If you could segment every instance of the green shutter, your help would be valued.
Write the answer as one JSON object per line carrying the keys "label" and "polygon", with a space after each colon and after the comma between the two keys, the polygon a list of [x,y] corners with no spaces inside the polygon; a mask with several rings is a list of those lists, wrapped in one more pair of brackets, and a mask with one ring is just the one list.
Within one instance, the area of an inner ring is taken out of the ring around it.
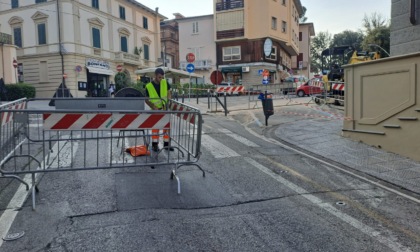
{"label": "green shutter", "polygon": [[100,30],[96,28],[92,28],[93,45],[93,47],[97,48],[101,48],[100,37]]}
{"label": "green shutter", "polygon": [[144,58],[145,60],[149,60],[149,45],[144,45]]}
{"label": "green shutter", "polygon": [[121,51],[126,52],[128,52],[127,37],[123,36],[122,38],[121,36]]}
{"label": "green shutter", "polygon": [[45,23],[42,23],[37,25],[38,29],[38,43],[39,45],[43,45],[46,44],[46,27]]}

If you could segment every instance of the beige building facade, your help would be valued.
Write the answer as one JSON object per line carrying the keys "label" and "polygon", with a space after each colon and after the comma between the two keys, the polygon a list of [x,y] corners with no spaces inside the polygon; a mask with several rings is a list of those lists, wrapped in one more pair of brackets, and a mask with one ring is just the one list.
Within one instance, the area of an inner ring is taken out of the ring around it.
{"label": "beige building facade", "polygon": [[159,14],[157,9],[153,10],[133,0],[95,0],[25,1],[13,1],[15,5],[0,5],[0,32],[11,34],[13,38],[13,42],[17,47],[17,60],[21,66],[20,81],[36,86],[37,97],[52,97],[63,80],[74,97],[97,96],[108,96],[107,90],[110,84],[115,82],[114,78],[119,70],[124,73],[128,80],[134,82],[137,77],[133,72],[139,68],[153,67],[160,63],[156,61],[160,56],[161,51],[160,38],[160,23],[165,17]]}
{"label": "beige building facade", "polygon": [[312,78],[310,64],[311,60],[310,53],[311,37],[315,36],[315,31],[313,23],[303,23],[299,25],[299,33],[298,37],[299,43],[299,54],[296,56],[292,56],[292,65],[293,75],[302,75],[308,78]]}
{"label": "beige building facade", "polygon": [[3,79],[4,83],[8,84],[13,83],[17,83],[18,78],[19,64],[16,68],[13,63],[17,64],[16,46],[14,46],[12,42],[13,42],[11,34],[0,33],[0,79]]}
{"label": "beige building facade", "polygon": [[194,71],[195,74],[203,76],[202,78],[195,78],[193,81],[198,84],[211,84],[210,76],[213,71],[216,70],[216,44],[214,41],[213,33],[214,29],[214,22],[213,15],[203,15],[205,16],[186,17],[188,18],[177,19],[179,26],[180,48],[179,52],[180,56],[180,69],[186,71],[188,70],[186,68],[189,63],[186,58],[187,54],[193,53],[195,57],[195,61],[190,63],[194,65],[195,70]]}
{"label": "beige building facade", "polygon": [[268,70],[270,74],[269,78],[269,83],[279,83],[284,75],[292,68],[292,56],[297,56],[299,52],[299,17],[303,11],[300,0],[263,0],[259,1],[247,0],[214,0],[216,54],[217,52],[217,68],[223,75],[225,81],[241,84],[245,86],[250,86],[262,83],[262,70]]}
{"label": "beige building facade", "polygon": [[419,79],[420,69],[420,54],[418,49],[419,33],[413,31],[420,31],[419,25],[420,15],[420,0],[403,1],[399,0],[393,0],[391,12],[391,57],[359,64],[347,65],[344,70],[346,78],[345,105],[345,113],[346,119],[343,125],[343,132],[344,136],[366,143],[370,145],[420,161],[420,136],[419,132],[420,106],[420,83]]}

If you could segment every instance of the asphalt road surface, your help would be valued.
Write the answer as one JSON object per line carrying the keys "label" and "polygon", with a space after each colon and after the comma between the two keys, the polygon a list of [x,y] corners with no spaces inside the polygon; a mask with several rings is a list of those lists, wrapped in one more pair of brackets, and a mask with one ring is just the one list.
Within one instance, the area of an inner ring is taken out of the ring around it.
{"label": "asphalt road surface", "polygon": [[[420,251],[420,227],[419,204],[365,181],[337,170],[321,162],[282,147],[274,135],[270,135],[267,127],[259,133],[260,124],[253,113],[244,111],[233,113],[228,117],[218,114],[205,115],[202,136],[202,156],[199,163],[206,172],[205,178],[195,166],[181,168],[179,175],[182,182],[182,193],[178,196],[175,182],[170,179],[170,168],[162,166],[152,170],[148,167],[52,173],[41,176],[37,198],[37,208],[33,212],[30,199],[26,200],[22,208],[16,208],[15,192],[20,185],[15,181],[1,182],[8,185],[0,192],[0,228],[4,230],[10,224],[9,234],[24,234],[21,238],[10,241],[0,241],[0,251],[235,251]],[[68,157],[76,159],[80,155],[76,152]]]}

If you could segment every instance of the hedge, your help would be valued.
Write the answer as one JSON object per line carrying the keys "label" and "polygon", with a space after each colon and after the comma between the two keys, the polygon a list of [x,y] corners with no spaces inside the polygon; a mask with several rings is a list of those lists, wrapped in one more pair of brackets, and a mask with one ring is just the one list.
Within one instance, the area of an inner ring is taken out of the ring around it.
{"label": "hedge", "polygon": [[23,83],[19,83],[17,84],[6,84],[4,90],[1,90],[0,95],[0,100],[3,101],[13,101],[22,98],[34,98],[36,94],[36,92],[35,87],[29,84]]}

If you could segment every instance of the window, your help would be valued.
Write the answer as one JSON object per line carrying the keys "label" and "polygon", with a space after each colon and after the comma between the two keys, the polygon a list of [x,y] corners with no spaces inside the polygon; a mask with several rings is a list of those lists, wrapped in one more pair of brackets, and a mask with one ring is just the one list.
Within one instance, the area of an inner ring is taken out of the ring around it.
{"label": "window", "polygon": [[120,18],[124,20],[126,19],[125,12],[125,7],[121,6],[120,6],[119,7]]}
{"label": "window", "polygon": [[121,51],[126,52],[128,52],[127,37],[125,36],[121,36],[120,40],[121,42]]}
{"label": "window", "polygon": [[144,47],[144,58],[145,60],[149,60],[149,45],[145,44]]}
{"label": "window", "polygon": [[15,45],[21,48],[22,46],[22,32],[21,27],[15,27],[17,28],[13,28],[13,32],[14,44]]}
{"label": "window", "polygon": [[199,30],[198,27],[198,22],[193,22],[193,34],[197,34]]}
{"label": "window", "polygon": [[302,41],[302,32],[299,32],[299,41]]}
{"label": "window", "polygon": [[96,28],[92,28],[92,37],[93,47],[96,48],[101,48],[101,47],[100,30]]}
{"label": "window", "polygon": [[92,7],[98,9],[99,9],[99,0],[92,0]]}
{"label": "window", "polygon": [[286,6],[286,0],[282,0],[282,5]]}
{"label": "window", "polygon": [[277,30],[277,18],[273,17],[272,16],[271,23],[271,27],[273,30]]}
{"label": "window", "polygon": [[143,17],[143,27],[144,29],[148,29],[148,21],[147,17]]}
{"label": "window", "polygon": [[241,58],[241,50],[240,46],[235,46],[233,47],[224,47],[223,50],[223,61],[231,61],[240,60]]}
{"label": "window", "polygon": [[11,8],[18,8],[19,6],[19,0],[11,0]]}
{"label": "window", "polygon": [[283,33],[287,33],[287,22],[283,21],[282,22],[282,31]]}
{"label": "window", "polygon": [[36,5],[38,3],[48,2],[46,1],[48,0],[35,0]]}
{"label": "window", "polygon": [[37,24],[38,40],[38,45],[43,45],[47,43],[46,34],[46,24],[44,23],[39,23],[41,24]]}
{"label": "window", "polygon": [[277,47],[275,46],[273,46],[271,52],[271,54],[270,55],[265,58],[267,59],[276,60],[277,58]]}
{"label": "window", "polygon": [[47,61],[43,61],[39,62],[39,70],[40,78],[40,82],[48,82],[48,66]]}

